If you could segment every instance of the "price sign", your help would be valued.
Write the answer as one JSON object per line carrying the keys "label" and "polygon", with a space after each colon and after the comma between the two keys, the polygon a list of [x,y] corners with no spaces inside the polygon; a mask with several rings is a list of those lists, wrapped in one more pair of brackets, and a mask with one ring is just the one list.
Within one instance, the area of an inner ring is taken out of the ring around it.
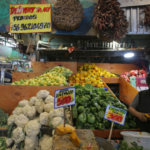
{"label": "price sign", "polygon": [[10,22],[10,33],[29,33],[46,32],[51,32],[52,30],[51,12],[51,4],[22,4],[14,5],[10,4],[9,12]]}
{"label": "price sign", "polygon": [[107,120],[121,125],[124,126],[125,121],[126,117],[127,111],[126,111],[122,109],[120,109],[116,107],[109,105],[108,104],[105,112],[104,120],[105,118]]}
{"label": "price sign", "polygon": [[68,106],[75,105],[76,103],[76,89],[75,87],[71,87],[69,88],[57,90],[55,92],[54,103],[54,107],[55,109]]}

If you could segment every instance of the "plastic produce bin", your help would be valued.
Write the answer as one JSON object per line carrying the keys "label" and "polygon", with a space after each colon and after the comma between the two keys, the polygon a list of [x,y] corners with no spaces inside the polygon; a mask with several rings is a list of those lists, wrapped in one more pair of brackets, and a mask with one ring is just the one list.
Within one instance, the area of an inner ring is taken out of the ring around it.
{"label": "plastic produce bin", "polygon": [[132,145],[131,144],[132,142],[136,142],[138,145],[139,146],[143,146],[144,150],[150,150],[150,134],[145,132],[136,132],[122,131],[121,134],[126,142],[127,142],[128,146],[131,147]]}

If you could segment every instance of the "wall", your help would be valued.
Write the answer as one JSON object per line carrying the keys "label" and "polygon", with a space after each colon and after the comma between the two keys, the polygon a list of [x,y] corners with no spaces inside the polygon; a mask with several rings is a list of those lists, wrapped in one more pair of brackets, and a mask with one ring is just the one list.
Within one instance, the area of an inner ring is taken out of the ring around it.
{"label": "wall", "polygon": [[[84,17],[81,24],[80,28],[77,29],[71,32],[69,32],[58,30],[55,27],[53,23],[53,29],[52,33],[54,34],[73,35],[93,35],[93,30],[91,28],[92,17],[92,13],[94,8],[95,3],[96,5],[97,0],[80,0],[80,1],[82,4],[83,9],[84,13]],[[56,0],[10,0],[12,1],[5,0],[1,0],[0,3],[0,32],[8,32],[9,30],[9,5],[10,3],[15,4],[29,4],[40,3],[42,4],[51,3],[52,7],[53,9],[53,7],[56,2]]]}

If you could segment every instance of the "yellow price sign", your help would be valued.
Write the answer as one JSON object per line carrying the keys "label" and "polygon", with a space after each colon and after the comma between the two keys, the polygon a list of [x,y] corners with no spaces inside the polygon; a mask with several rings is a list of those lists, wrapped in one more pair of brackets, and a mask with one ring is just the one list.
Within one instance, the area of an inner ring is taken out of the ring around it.
{"label": "yellow price sign", "polygon": [[14,5],[10,4],[9,10],[10,24],[10,33],[30,33],[47,32],[51,32],[52,30],[52,26],[51,9],[51,4],[24,4]]}

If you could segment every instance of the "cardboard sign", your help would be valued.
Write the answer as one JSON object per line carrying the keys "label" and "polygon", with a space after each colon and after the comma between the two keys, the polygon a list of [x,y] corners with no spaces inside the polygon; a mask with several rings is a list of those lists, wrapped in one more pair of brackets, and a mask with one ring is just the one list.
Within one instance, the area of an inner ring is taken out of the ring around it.
{"label": "cardboard sign", "polygon": [[55,109],[68,106],[75,105],[76,103],[76,89],[75,87],[71,87],[69,88],[57,90],[55,91],[54,102],[54,107]]}
{"label": "cardboard sign", "polygon": [[51,12],[51,4],[24,4],[14,5],[10,4],[9,10],[10,24],[10,33],[30,33],[47,32],[51,32],[52,30]]}
{"label": "cardboard sign", "polygon": [[120,109],[116,107],[109,105],[108,104],[105,112],[104,120],[105,118],[107,120],[121,125],[124,126],[125,121],[126,117],[127,111],[126,111],[122,109]]}

